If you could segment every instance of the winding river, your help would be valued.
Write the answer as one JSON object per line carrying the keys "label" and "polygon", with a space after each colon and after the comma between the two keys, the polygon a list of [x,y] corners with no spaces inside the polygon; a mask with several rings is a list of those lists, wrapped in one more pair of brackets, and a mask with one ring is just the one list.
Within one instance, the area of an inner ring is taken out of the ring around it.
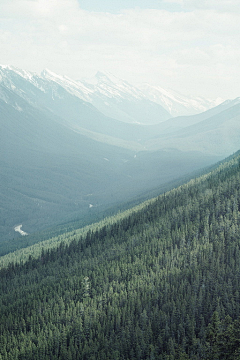
{"label": "winding river", "polygon": [[14,227],[14,229],[17,233],[18,232],[23,236],[25,236],[29,234],[27,233],[21,229],[22,227],[22,225],[18,225]]}

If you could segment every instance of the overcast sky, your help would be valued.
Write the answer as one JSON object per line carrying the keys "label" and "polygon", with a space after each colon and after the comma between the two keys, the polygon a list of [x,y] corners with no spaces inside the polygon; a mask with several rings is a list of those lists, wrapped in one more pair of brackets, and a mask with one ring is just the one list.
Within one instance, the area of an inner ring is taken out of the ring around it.
{"label": "overcast sky", "polygon": [[44,68],[78,79],[92,76],[98,71],[107,71],[134,84],[145,82],[165,88],[171,88],[184,94],[214,98],[234,98],[240,96],[240,11],[239,0],[46,0],[0,0],[0,64],[9,64],[32,71],[39,72]]}

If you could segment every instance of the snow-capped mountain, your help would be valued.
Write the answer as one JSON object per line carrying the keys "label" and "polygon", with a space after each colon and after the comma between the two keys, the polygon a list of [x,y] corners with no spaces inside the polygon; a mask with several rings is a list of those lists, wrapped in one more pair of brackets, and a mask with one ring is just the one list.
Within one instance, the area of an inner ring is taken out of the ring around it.
{"label": "snow-capped mountain", "polygon": [[[44,70],[40,75],[10,66],[0,66],[0,99],[19,112],[29,111],[29,106],[38,109],[46,115],[52,117],[62,125],[95,140],[114,145],[126,146],[136,150],[155,150],[163,148],[163,141],[159,138],[173,133],[210,119],[240,103],[240,98],[226,101],[204,112],[190,116],[182,116],[171,118],[168,112],[160,105],[148,99],[143,91],[120,79],[110,74],[97,73],[92,81],[76,81],[64,76],[58,75],[48,70]],[[210,102],[201,103],[196,100],[184,98],[160,88],[155,88],[154,100],[165,102],[172,109],[178,105],[189,109],[194,106],[197,108],[210,106]],[[154,143],[148,140],[153,138],[158,139]],[[139,126],[143,124],[152,126]],[[175,143],[171,141],[171,147]],[[216,119],[214,126],[218,123]]]}
{"label": "snow-capped mountain", "polygon": [[[33,105],[34,101],[40,103],[42,98],[46,102],[46,96],[50,96],[52,100],[60,99],[70,95],[78,99],[87,106],[92,105],[103,114],[114,119],[130,123],[151,124],[155,124],[166,120],[171,116],[162,106],[149,100],[141,91],[124,81],[116,78],[114,76],[97,73],[94,80],[96,84],[73,80],[66,76],[56,74],[49,70],[45,69],[40,75],[23,70],[10,66],[0,66],[0,84],[1,84],[17,94]],[[39,93],[36,99],[36,93]]]}
{"label": "snow-capped mountain", "polygon": [[207,99],[200,97],[188,97],[177,92],[172,90],[166,90],[159,86],[153,86],[148,84],[144,84],[139,87],[146,97],[150,100],[159,104],[165,108],[173,117],[180,116],[192,115],[200,113],[205,111],[218,105],[224,101],[223,99],[219,98],[213,100]]}
{"label": "snow-capped mountain", "polygon": [[109,73],[104,73],[98,72],[95,77],[87,81],[80,81],[77,83],[86,85],[91,91],[91,102],[96,108],[107,116],[126,122],[145,124],[145,125],[154,124],[167,120],[171,117],[170,113],[161,105],[151,100],[146,96],[145,96],[141,90],[125,81]]}
{"label": "snow-capped mountain", "polygon": [[[18,111],[21,112],[25,110],[29,111],[29,106],[37,109],[49,117],[54,117],[54,120],[64,126],[92,139],[117,146],[122,146],[124,141],[127,148],[142,149],[144,146],[139,143],[139,139],[146,135],[146,130],[138,124],[133,124],[121,121],[108,117],[101,112],[89,102],[91,93],[91,89],[88,90],[84,85],[78,84],[69,78],[57,75],[47,70],[43,71],[40,75],[21,70],[10,66],[0,66],[0,99]],[[161,107],[156,104],[157,108]]]}
{"label": "snow-capped mountain", "polygon": [[70,93],[85,101],[89,102],[106,116],[122,121],[130,123],[153,124],[166,120],[172,116],[160,105],[150,100],[144,95],[142,91],[123,80],[118,78],[111,74],[98,72],[95,77],[87,81],[73,80],[68,77],[55,74],[49,70],[45,70],[40,74],[43,78],[57,83]]}
{"label": "snow-capped mountain", "polygon": [[90,87],[86,86],[82,83],[76,81],[66,76],[59,75],[53,72],[48,69],[44,69],[41,73],[41,77],[45,80],[55,83],[61,86],[71,94],[87,102],[91,102],[91,97],[93,93],[92,89]]}
{"label": "snow-capped mountain", "polygon": [[113,98],[114,97],[120,99],[124,99],[126,98],[134,100],[138,100],[146,98],[142,92],[134,86],[110,73],[104,73],[98,71],[93,79],[85,80],[85,84],[88,86],[92,85],[92,88],[95,93],[97,92],[100,94],[109,98]]}
{"label": "snow-capped mountain", "polygon": [[[155,104],[161,105],[168,113],[168,118],[170,118],[169,113],[172,117],[179,116],[194,115],[205,111],[218,105],[224,101],[220,98],[212,100],[201,97],[188,97],[172,90],[167,90],[159,86],[152,86],[148,84],[143,84],[136,87],[121,79],[109,73],[104,73],[98,72],[95,77],[86,81],[79,81],[78,83],[84,84],[92,90],[92,98],[91,103],[101,111],[107,115],[124,120],[121,113],[121,106],[125,100],[129,100],[137,102],[144,102],[150,101]],[[154,124],[160,121],[153,121]],[[113,108],[115,112],[113,116]]]}
{"label": "snow-capped mountain", "polygon": [[106,116],[129,123],[152,124],[158,123],[169,119],[171,116],[162,106],[148,99],[140,90],[123,80],[118,78],[113,75],[99,72],[93,78],[88,81],[77,81],[73,80],[68,77],[55,74],[48,70],[44,70],[40,75],[46,80],[53,81],[61,86],[71,94],[85,101],[90,103],[102,113]]}
{"label": "snow-capped mountain", "polygon": [[[153,86],[146,84],[137,87],[130,84],[126,81],[118,78],[110,73],[104,73],[98,72],[93,79],[85,80],[74,80],[66,76],[59,75],[47,69],[43,70],[41,74],[32,73],[12,66],[0,66],[0,83],[32,104],[37,102],[33,95],[37,91],[39,94],[38,101],[46,95],[50,95],[53,100],[57,98],[59,99],[63,97],[63,89],[69,94],[79,99],[83,102],[91,104],[103,114],[111,118],[130,123],[138,123],[146,125],[159,123],[173,117],[182,115],[183,116],[200,113],[218,105],[223,101],[222,99],[210,100],[202,98],[191,98],[180,94],[174,91],[164,89],[159,86]],[[0,98],[4,98],[6,95],[0,91]],[[26,84],[30,85],[32,90],[26,89]],[[25,81],[25,85],[19,83],[20,79]]]}

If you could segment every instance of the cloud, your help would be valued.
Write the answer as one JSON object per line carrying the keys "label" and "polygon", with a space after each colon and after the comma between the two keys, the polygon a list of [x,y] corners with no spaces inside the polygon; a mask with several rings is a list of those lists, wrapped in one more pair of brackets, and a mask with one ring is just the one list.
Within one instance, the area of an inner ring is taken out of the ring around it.
{"label": "cloud", "polygon": [[232,12],[237,13],[235,12],[240,12],[239,4],[239,0],[200,0],[202,1],[196,0],[165,0],[163,1],[167,4],[176,4],[181,5],[182,9],[187,10],[191,10],[191,11],[199,9],[206,10],[211,10],[209,9],[219,12]]}
{"label": "cloud", "polygon": [[0,10],[1,17],[10,18],[23,18],[27,19],[46,18],[63,17],[64,15],[63,10],[64,8],[65,16],[79,10],[79,6],[77,0],[1,0],[0,6]]}
{"label": "cloud", "polygon": [[[239,50],[240,46],[239,34],[240,30],[239,12],[223,11],[224,7],[220,7],[216,1],[204,2],[179,0],[182,6],[189,7],[189,11],[171,12],[166,10],[136,9],[128,9],[116,14],[101,12],[91,12],[81,9],[77,0],[2,0],[0,4],[0,16],[1,20],[0,35],[1,63],[8,63],[34,71],[40,71],[46,67],[63,74],[76,78],[92,75],[98,70],[109,71],[132,82],[138,82],[145,81],[181,90],[184,84],[188,93],[194,92],[202,95],[209,94],[232,97],[233,92],[237,96],[236,79],[240,80],[237,68],[240,58]],[[227,90],[223,78],[224,71],[227,75],[231,91]],[[222,4],[230,3],[234,7],[237,2],[222,0]],[[221,84],[223,88],[222,94],[218,94]]]}

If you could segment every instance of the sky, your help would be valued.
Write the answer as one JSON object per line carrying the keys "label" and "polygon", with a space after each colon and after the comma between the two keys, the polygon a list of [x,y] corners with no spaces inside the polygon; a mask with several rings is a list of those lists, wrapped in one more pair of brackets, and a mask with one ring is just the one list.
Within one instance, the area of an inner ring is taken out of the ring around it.
{"label": "sky", "polygon": [[186,95],[199,96],[210,98],[232,99],[240,96],[240,11],[239,0],[98,0],[0,0],[0,65],[11,65],[39,73],[45,68],[74,79],[93,77],[97,71],[109,72],[135,85],[146,82],[150,84],[172,89]]}

